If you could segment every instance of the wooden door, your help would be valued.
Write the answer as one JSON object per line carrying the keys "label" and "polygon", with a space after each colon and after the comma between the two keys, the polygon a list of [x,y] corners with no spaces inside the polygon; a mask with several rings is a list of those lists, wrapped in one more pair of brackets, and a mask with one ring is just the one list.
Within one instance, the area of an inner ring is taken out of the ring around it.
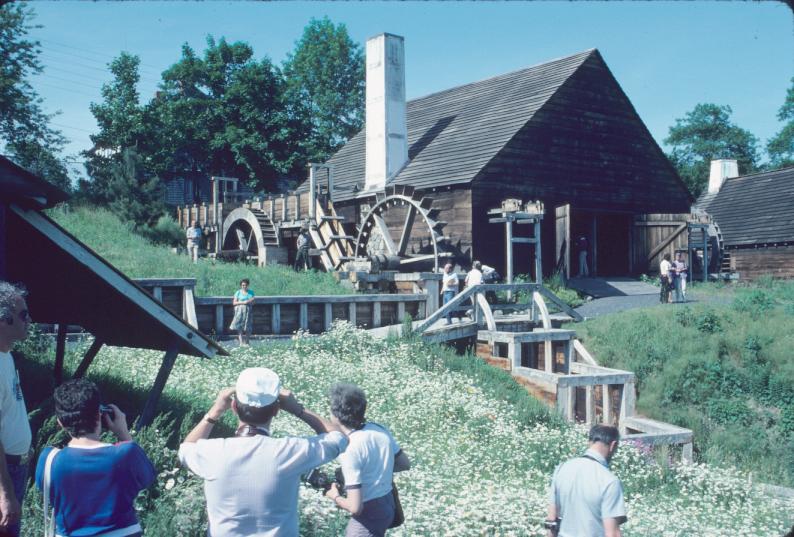
{"label": "wooden door", "polygon": [[570,205],[566,204],[555,208],[555,255],[556,261],[555,268],[555,272],[559,272],[567,279],[570,275]]}
{"label": "wooden door", "polygon": [[687,222],[690,217],[688,213],[647,214],[635,215],[632,236],[633,268],[636,273],[658,274],[660,261],[666,253],[674,257],[677,251],[687,251],[688,243]]}

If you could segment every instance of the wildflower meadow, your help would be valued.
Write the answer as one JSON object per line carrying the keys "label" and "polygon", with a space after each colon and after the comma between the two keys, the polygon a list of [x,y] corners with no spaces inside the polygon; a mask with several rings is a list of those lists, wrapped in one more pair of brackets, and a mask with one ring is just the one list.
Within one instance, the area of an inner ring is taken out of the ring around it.
{"label": "wildflower meadow", "polygon": [[[406,514],[405,525],[389,533],[396,536],[542,536],[548,484],[556,464],[583,451],[586,445],[586,430],[566,424],[515,385],[508,375],[484,365],[475,356],[457,356],[450,350],[412,340],[377,340],[345,323],[337,323],[331,332],[318,337],[298,333],[290,342],[235,349],[231,357],[206,360],[181,355],[168,382],[157,425],[135,434],[160,471],[156,486],[139,499],[140,517],[147,535],[200,536],[207,530],[201,481],[178,466],[175,447],[208,407],[219,389],[233,385],[240,369],[261,365],[274,369],[308,407],[328,415],[327,390],[334,381],[359,383],[369,396],[368,419],[388,425],[414,464],[412,469],[395,477]],[[624,484],[629,514],[624,536],[780,536],[794,523],[794,501],[771,498],[737,470],[700,464],[682,465],[658,464],[658,458],[631,445],[623,445],[611,465]],[[126,349],[104,349],[97,358],[90,373],[104,387],[146,394],[156,374],[161,353]],[[301,490],[301,534],[307,536],[341,536],[347,518],[320,493],[307,487]],[[274,418],[274,435],[311,435],[305,424],[283,413]],[[28,520],[38,519],[36,499],[27,502]],[[43,440],[53,429],[50,419],[38,437]],[[35,522],[27,525],[26,536],[39,535]],[[231,414],[224,419],[227,434],[234,425]]]}

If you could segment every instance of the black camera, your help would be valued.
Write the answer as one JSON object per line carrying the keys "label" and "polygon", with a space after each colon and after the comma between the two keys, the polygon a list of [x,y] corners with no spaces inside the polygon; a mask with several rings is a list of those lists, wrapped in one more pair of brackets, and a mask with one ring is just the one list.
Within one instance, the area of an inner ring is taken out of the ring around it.
{"label": "black camera", "polygon": [[111,406],[103,404],[100,404],[99,410],[102,415],[107,415],[110,421],[114,421],[115,417],[115,412]]}
{"label": "black camera", "polygon": [[549,531],[554,535],[558,534],[560,528],[561,518],[558,518],[554,520],[547,520],[549,519],[544,520],[544,528]]}
{"label": "black camera", "polygon": [[307,475],[303,477],[303,481],[316,490],[322,490],[324,493],[331,489],[332,484],[336,483],[341,494],[344,490],[344,477],[342,473],[341,468],[337,468],[333,476],[324,473],[318,468],[313,468]]}

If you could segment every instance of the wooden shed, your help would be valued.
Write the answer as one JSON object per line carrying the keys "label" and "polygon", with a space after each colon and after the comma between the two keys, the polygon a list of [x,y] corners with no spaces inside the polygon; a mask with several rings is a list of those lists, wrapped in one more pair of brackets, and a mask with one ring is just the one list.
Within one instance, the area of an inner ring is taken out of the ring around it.
{"label": "wooden shed", "polygon": [[699,199],[695,207],[711,216],[721,230],[723,243],[722,262],[739,275],[741,280],[753,280],[763,275],[785,278],[794,278],[794,166],[782,169],[725,179],[717,191],[704,193]]}
{"label": "wooden shed", "polygon": [[139,286],[48,217],[43,210],[66,200],[68,195],[0,155],[0,279],[24,284],[28,290],[27,302],[35,322],[59,325],[54,372],[57,381],[63,380],[63,360],[67,325],[77,325],[87,330],[96,337],[74,375],[83,375],[103,345],[153,349],[165,352],[162,364],[138,423],[143,426],[151,422],[160,396],[178,354],[207,358],[228,353],[219,345],[185,322]]}
{"label": "wooden shed", "polygon": [[[590,245],[591,265],[597,275],[623,275],[645,269],[634,267],[631,246],[635,216],[648,213],[687,213],[692,200],[682,181],[640,118],[598,51],[594,49],[525,69],[436,93],[407,102],[407,162],[387,182],[387,187],[409,188],[425,197],[454,252],[457,263],[466,268],[474,258],[501,269],[505,261],[505,227],[488,223],[488,212],[507,198],[544,201],[546,211],[542,229],[544,274],[550,274],[560,259],[570,268],[572,239],[585,235]],[[333,173],[333,205],[337,214],[344,217],[349,234],[378,198],[365,183],[366,127],[327,162]],[[517,244],[515,252],[516,272],[531,272],[531,245]],[[395,210],[383,216],[390,229],[399,230],[410,217]],[[424,237],[420,234],[411,235],[412,248],[421,249]],[[517,226],[516,235],[528,235],[530,226]]]}

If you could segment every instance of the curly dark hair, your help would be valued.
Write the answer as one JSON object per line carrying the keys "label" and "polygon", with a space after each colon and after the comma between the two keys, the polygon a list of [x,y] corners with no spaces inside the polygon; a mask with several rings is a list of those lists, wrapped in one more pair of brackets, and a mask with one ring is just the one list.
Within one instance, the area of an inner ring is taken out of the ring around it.
{"label": "curly dark hair", "polygon": [[354,429],[359,429],[363,427],[366,420],[365,415],[367,404],[366,396],[363,390],[354,384],[346,383],[338,383],[333,385],[330,391],[330,404],[332,413],[344,426]]}
{"label": "curly dark hair", "polygon": [[101,400],[99,389],[93,382],[82,378],[65,382],[56,389],[54,395],[56,416],[66,431],[73,437],[80,437],[95,432]]}

